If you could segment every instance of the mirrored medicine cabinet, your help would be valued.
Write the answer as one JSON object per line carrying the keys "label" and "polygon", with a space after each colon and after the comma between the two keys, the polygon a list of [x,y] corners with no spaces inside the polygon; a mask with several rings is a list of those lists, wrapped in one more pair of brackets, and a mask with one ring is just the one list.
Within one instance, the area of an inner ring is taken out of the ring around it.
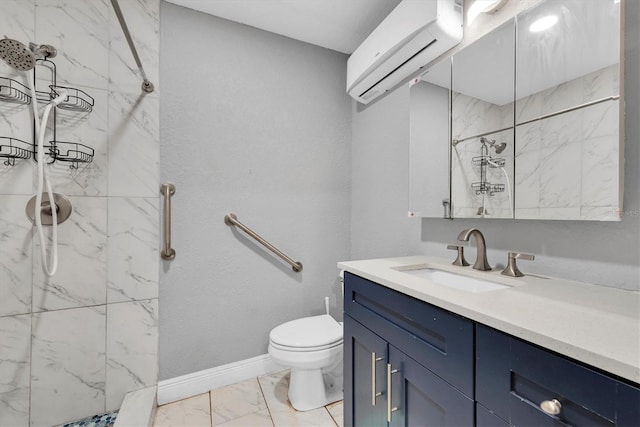
{"label": "mirrored medicine cabinet", "polygon": [[547,0],[519,14],[498,28],[427,70],[410,84],[409,216],[453,218],[497,218],[620,221],[623,166],[621,92],[621,2],[614,0]]}

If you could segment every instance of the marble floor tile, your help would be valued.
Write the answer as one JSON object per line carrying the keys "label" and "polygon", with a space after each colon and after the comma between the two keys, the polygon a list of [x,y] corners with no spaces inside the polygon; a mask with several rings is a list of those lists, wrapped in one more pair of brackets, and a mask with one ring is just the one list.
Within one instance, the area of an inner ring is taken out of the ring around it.
{"label": "marble floor tile", "polygon": [[263,411],[267,408],[266,403],[259,385],[258,380],[254,378],[249,380],[244,381],[211,391],[210,394],[211,401],[212,421],[215,426],[252,414]]}
{"label": "marble floor tile", "polygon": [[194,397],[162,406],[158,408],[154,424],[155,427],[182,427],[186,426],[195,427],[211,427],[211,418],[209,392]]}
{"label": "marble floor tile", "polygon": [[275,427],[282,426],[292,427],[295,426],[330,426],[335,427],[336,425],[328,411],[324,407],[309,411],[303,412],[296,411],[290,404],[287,397],[289,376],[289,371],[284,371],[260,377],[258,378]]}
{"label": "marble floor tile", "polygon": [[343,427],[343,402],[339,401],[315,410],[304,412],[298,412],[289,404],[287,396],[289,371],[284,371],[244,381],[208,392],[211,412],[205,394],[159,407],[155,419],[154,427],[178,426],[253,427],[277,427],[314,426]]}
{"label": "marble floor tile", "polygon": [[267,409],[240,417],[221,424],[217,424],[214,420],[213,426],[234,427],[273,427],[274,424]]}
{"label": "marble floor tile", "polygon": [[335,423],[340,427],[344,427],[343,414],[343,410],[344,406],[343,401],[339,401],[326,406],[326,408],[329,412]]}

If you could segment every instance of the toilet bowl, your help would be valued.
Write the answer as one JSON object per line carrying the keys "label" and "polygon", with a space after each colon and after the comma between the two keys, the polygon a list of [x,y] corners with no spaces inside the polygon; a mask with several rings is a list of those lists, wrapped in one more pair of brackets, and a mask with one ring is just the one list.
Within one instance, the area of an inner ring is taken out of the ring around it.
{"label": "toilet bowl", "polygon": [[343,393],[343,375],[342,366],[343,344],[343,326],[327,314],[292,320],[276,327],[271,331],[268,351],[273,360],[280,365],[291,368],[288,393],[290,403],[297,411],[306,411],[318,408],[342,399]]}

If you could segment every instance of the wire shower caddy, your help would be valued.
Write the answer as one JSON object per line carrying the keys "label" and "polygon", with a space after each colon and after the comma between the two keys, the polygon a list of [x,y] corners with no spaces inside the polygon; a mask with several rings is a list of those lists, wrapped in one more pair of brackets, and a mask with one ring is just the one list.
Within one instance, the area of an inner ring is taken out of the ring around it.
{"label": "wire shower caddy", "polygon": [[[57,75],[55,63],[48,59],[38,59],[33,71],[34,77],[34,82],[37,82],[36,73],[38,67],[49,70],[51,74],[48,91],[35,90],[38,102],[48,103],[59,95],[62,89],[67,90],[67,97],[52,111],[53,119],[53,138],[44,147],[49,158],[47,163],[51,164],[57,161],[69,164],[70,169],[78,169],[80,163],[92,163],[95,153],[94,149],[84,144],[57,140],[57,109],[81,113],[91,113],[95,104],[94,98],[82,90],[77,88],[57,85]],[[0,157],[5,159],[3,164],[7,166],[14,166],[16,159],[22,160],[32,158],[36,160],[36,144],[19,139],[0,135]],[[14,79],[6,77],[0,77],[0,102],[24,105],[32,104],[32,98],[29,94],[30,90],[23,84]]]}
{"label": "wire shower caddy", "polygon": [[475,166],[480,168],[480,181],[472,183],[471,186],[476,195],[487,194],[493,197],[496,193],[505,192],[505,184],[499,184],[492,183],[487,180],[487,168],[503,168],[507,161],[503,158],[491,157],[488,153],[488,149],[482,139],[481,156],[476,156],[472,158],[472,164]]}

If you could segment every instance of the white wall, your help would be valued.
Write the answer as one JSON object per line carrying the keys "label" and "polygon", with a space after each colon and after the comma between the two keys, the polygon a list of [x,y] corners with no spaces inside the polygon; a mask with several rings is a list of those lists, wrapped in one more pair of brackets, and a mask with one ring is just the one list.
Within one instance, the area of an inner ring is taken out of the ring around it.
{"label": "white wall", "polygon": [[[626,101],[625,144],[625,187],[623,221],[616,223],[561,221],[493,220],[452,220],[407,218],[407,168],[409,116],[409,93],[406,85],[368,107],[354,106],[352,121],[352,188],[351,231],[352,259],[401,256],[411,254],[425,254],[454,259],[454,254],[446,250],[447,243],[454,242],[459,232],[466,227],[478,227],[485,235],[489,249],[489,259],[493,266],[505,265],[508,251],[521,251],[537,255],[535,261],[520,264],[523,271],[567,278],[627,289],[640,289],[639,261],[640,257],[640,200],[638,188],[640,171],[639,126],[640,83],[637,78],[640,72],[639,55],[639,42],[640,2],[627,1],[625,48]],[[471,31],[467,31],[463,45],[467,45],[474,39],[491,30],[517,12],[513,1],[502,12],[489,18],[478,19]],[[474,252],[471,248],[468,258],[474,259]]]}
{"label": "white wall", "polygon": [[[119,408],[127,391],[157,384],[158,314],[158,225],[159,91],[147,96],[141,95],[141,81],[111,4],[100,0],[2,0],[0,20],[1,33],[22,42],[48,43],[56,47],[57,84],[83,90],[96,100],[92,113],[58,110],[57,139],[88,145],[95,150],[94,162],[70,169],[69,164],[57,163],[49,167],[55,191],[68,195],[74,212],[59,228],[59,269],[53,278],[45,277],[40,267],[39,246],[24,207],[35,190],[34,160],[18,160],[13,168],[0,162],[0,426],[52,426]],[[150,78],[158,87],[159,0],[120,2]],[[33,125],[29,106],[0,102],[0,135],[32,142]],[[0,77],[10,77],[24,83],[25,77],[0,61]],[[40,65],[36,70],[39,90],[48,87],[47,74]]]}
{"label": "white wall", "polygon": [[[173,245],[178,253],[174,261],[163,263],[160,294],[160,378],[166,379],[267,353],[268,332],[281,322],[324,312],[323,297],[330,296],[332,314],[341,319],[341,290],[337,277],[336,261],[349,259],[350,177],[350,101],[345,92],[346,55],[163,2],[161,9],[163,98],[161,120],[162,141],[161,146],[162,179],[176,183],[176,194],[173,198]],[[302,273],[296,273],[245,235],[223,224],[223,216],[230,212],[304,266]]]}

